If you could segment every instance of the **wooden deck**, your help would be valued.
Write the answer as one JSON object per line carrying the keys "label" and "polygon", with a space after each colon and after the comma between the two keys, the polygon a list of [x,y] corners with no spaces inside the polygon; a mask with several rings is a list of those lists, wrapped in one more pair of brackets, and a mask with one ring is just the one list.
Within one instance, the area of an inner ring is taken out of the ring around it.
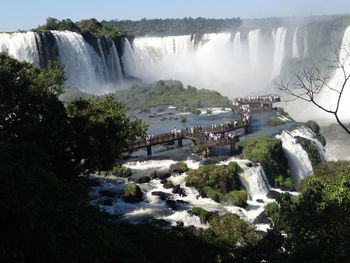
{"label": "wooden deck", "polygon": [[249,131],[250,123],[249,121],[241,121],[236,123],[238,125],[227,125],[221,129],[221,125],[215,129],[207,128],[203,128],[201,132],[193,133],[183,131],[177,134],[168,133],[156,135],[155,138],[150,140],[140,139],[129,143],[127,150],[131,152],[141,149],[146,148],[148,155],[152,155],[152,151],[151,147],[162,144],[173,144],[177,141],[180,148],[182,145],[182,140],[187,139],[192,140],[194,144],[198,147],[205,149],[209,152],[209,148],[214,147],[231,145],[231,149],[234,148],[234,144],[239,141],[239,135],[233,139],[220,139],[215,141],[213,140],[204,140],[205,136],[205,130],[209,133],[218,134],[224,134],[224,133],[244,128],[246,135]]}

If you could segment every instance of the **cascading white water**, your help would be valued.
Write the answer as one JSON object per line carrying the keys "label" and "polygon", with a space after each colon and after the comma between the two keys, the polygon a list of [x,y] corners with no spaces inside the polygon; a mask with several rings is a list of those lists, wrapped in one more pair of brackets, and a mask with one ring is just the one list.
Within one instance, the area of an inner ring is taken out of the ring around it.
{"label": "cascading white water", "polygon": [[251,199],[251,200],[264,199],[266,198],[266,196],[271,189],[267,178],[265,172],[261,166],[260,164],[256,165],[251,164],[254,166],[250,167],[249,167],[245,165],[241,165],[241,166],[243,170],[240,174],[240,177],[243,184],[247,190],[248,193]]}
{"label": "cascading white water", "polygon": [[287,131],[283,131],[280,135],[276,135],[276,139],[277,138],[282,140],[282,144],[283,150],[288,160],[289,166],[291,170],[293,182],[297,184],[304,178],[310,176],[313,172],[313,168],[307,153],[294,137],[295,135],[299,135],[303,137],[308,137],[308,135],[304,135],[303,128],[298,128],[291,132]]}
{"label": "cascading white water", "polygon": [[[67,79],[66,84],[68,86],[75,87],[91,93],[101,94],[115,90],[118,85],[120,85],[123,78],[118,53],[115,45],[113,41],[105,40],[110,44],[108,50],[104,50],[99,39],[97,44],[100,55],[95,52],[92,46],[89,45],[80,34],[68,31],[51,31],[55,40],[51,47],[41,47],[44,49],[57,47],[58,56],[57,58],[64,66]],[[0,52],[4,52],[21,61],[26,61],[34,64],[35,66],[40,67],[41,59],[45,60],[54,59],[50,57],[40,57],[41,44],[41,38],[38,33],[32,32],[24,33],[0,33]],[[43,63],[47,64],[48,60]]]}
{"label": "cascading white water", "polygon": [[248,33],[248,39],[249,53],[250,61],[253,66],[257,64],[259,60],[259,40],[260,30],[256,29],[257,30],[253,30]]}
{"label": "cascading white water", "polygon": [[36,66],[39,66],[39,54],[36,39],[36,34],[33,32],[28,32],[24,33],[0,33],[0,52],[4,52],[17,59],[21,61],[24,61],[32,63]]}
{"label": "cascading white water", "polygon": [[296,27],[293,37],[293,58],[298,58],[300,57],[298,45],[298,27]]}
{"label": "cascading white water", "polygon": [[[333,76],[329,82],[328,86],[340,92],[344,83],[345,83],[345,78],[349,76],[350,74],[350,26],[345,30],[340,49],[338,58],[339,64]],[[344,90],[340,101],[338,115],[342,121],[350,121],[350,116],[348,107],[348,103],[350,100],[350,82],[348,81],[344,87]],[[320,96],[320,101],[321,105],[325,105],[326,108],[334,111],[337,107],[337,102],[339,94],[333,90],[325,88],[322,92]],[[342,63],[343,69],[341,66]]]}
{"label": "cascading white water", "polygon": [[278,28],[273,30],[272,33],[274,41],[274,56],[273,60],[272,79],[273,79],[279,75],[280,73],[285,53],[285,41],[286,37],[287,29],[286,27],[280,27]]}
{"label": "cascading white water", "polygon": [[97,87],[103,80],[97,73],[98,70],[102,71],[102,69],[97,67],[102,64],[101,59],[87,43],[86,43],[81,35],[73,32],[52,31],[53,34],[56,40],[59,55],[59,59],[61,63],[65,66],[65,71],[67,78],[66,85],[73,87],[79,87],[83,90],[89,92],[93,92],[92,87]]}
{"label": "cascading white water", "polygon": [[304,49],[303,54],[304,58],[307,57],[308,53],[308,45],[307,36],[307,32],[305,32],[304,41]]}
{"label": "cascading white water", "polygon": [[235,35],[233,43],[233,47],[234,55],[237,56],[241,53],[241,33],[239,32],[238,31]]}
{"label": "cascading white water", "polygon": [[295,130],[291,131],[291,135],[295,137],[295,136],[299,136],[307,139],[316,143],[318,150],[322,159],[322,161],[327,161],[328,159],[324,147],[320,141],[318,140],[316,136],[312,130],[303,126],[302,126],[297,129],[293,129]]}

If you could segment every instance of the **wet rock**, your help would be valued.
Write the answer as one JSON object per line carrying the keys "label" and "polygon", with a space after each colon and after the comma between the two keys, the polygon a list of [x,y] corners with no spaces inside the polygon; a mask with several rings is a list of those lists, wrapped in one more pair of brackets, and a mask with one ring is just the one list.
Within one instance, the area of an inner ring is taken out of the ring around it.
{"label": "wet rock", "polygon": [[172,175],[168,172],[163,172],[153,171],[150,176],[151,176],[152,179],[157,179],[157,178],[161,180],[163,180],[168,178]]}
{"label": "wet rock", "polygon": [[150,182],[151,178],[152,177],[146,176],[144,177],[142,177],[136,180],[136,183],[146,183]]}
{"label": "wet rock", "polygon": [[270,220],[264,210],[263,212],[262,212],[254,219],[253,224],[270,224],[271,222],[271,220]]}
{"label": "wet rock", "polygon": [[160,121],[164,121],[168,119],[165,117],[164,117],[160,119]]}
{"label": "wet rock", "polygon": [[245,166],[249,167],[253,167],[253,164],[250,162],[249,162],[245,164],[247,165]]}
{"label": "wet rock", "polygon": [[112,206],[113,204],[113,200],[111,199],[107,199],[103,201],[103,205],[106,206]]}
{"label": "wet rock", "polygon": [[167,200],[166,202],[167,206],[173,210],[175,210],[176,212],[177,208],[177,202],[174,200]]}
{"label": "wet rock", "polygon": [[256,202],[260,203],[264,203],[264,200],[262,199],[256,199]]}
{"label": "wet rock", "polygon": [[159,182],[162,184],[166,184],[168,182],[167,179],[163,179]]}
{"label": "wet rock", "polygon": [[171,183],[168,182],[166,183],[162,186],[166,189],[170,189],[174,187],[175,186]]}
{"label": "wet rock", "polygon": [[166,173],[162,173],[158,174],[158,178],[161,180],[169,178],[171,175],[171,173],[167,172]]}
{"label": "wet rock", "polygon": [[274,190],[270,190],[266,196],[271,199],[277,199],[281,194],[281,193]]}
{"label": "wet rock", "polygon": [[179,221],[176,223],[178,227],[183,227],[184,225],[185,224],[181,221]]}
{"label": "wet rock", "polygon": [[104,196],[112,198],[116,196],[116,193],[109,190],[101,190],[97,193],[99,194],[103,196]]}
{"label": "wet rock", "polygon": [[135,184],[131,184],[124,189],[124,192],[122,198],[125,202],[134,203],[140,202],[143,201],[143,194],[139,186]]}
{"label": "wet rock", "polygon": [[156,196],[160,197],[161,200],[165,200],[169,198],[171,195],[171,194],[160,191],[153,191],[151,194],[154,196]]}
{"label": "wet rock", "polygon": [[179,186],[181,185],[178,185],[174,186],[174,187],[172,191],[172,193],[177,194],[183,197],[186,197],[187,195],[184,189]]}

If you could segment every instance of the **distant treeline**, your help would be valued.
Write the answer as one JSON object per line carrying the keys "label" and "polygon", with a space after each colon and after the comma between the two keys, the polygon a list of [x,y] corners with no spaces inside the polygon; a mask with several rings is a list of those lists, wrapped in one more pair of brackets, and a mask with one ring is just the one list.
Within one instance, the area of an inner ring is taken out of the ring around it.
{"label": "distant treeline", "polygon": [[120,29],[125,31],[132,32],[136,35],[179,35],[201,33],[213,33],[225,31],[229,31],[233,30],[238,27],[242,24],[242,20],[238,17],[239,18],[221,19],[209,19],[200,17],[196,18],[187,17],[182,19],[147,19],[145,18],[138,21],[126,20],[119,20],[103,21],[101,22],[111,27]]}
{"label": "distant treeline", "polygon": [[106,36],[112,39],[121,36],[126,36],[128,35],[126,31],[120,30],[116,28],[112,28],[100,22],[93,18],[79,21],[80,22],[74,22],[70,19],[57,20],[56,18],[48,17],[45,24],[36,28],[31,30],[38,32],[42,32],[54,30],[64,31],[66,30],[82,34],[87,33],[91,34],[96,37],[99,38]]}

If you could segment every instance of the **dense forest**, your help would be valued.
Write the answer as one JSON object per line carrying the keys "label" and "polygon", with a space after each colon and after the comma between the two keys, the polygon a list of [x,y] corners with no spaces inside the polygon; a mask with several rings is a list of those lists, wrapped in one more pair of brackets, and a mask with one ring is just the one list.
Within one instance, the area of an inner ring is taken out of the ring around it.
{"label": "dense forest", "polygon": [[215,33],[227,31],[232,31],[241,25],[242,22],[240,18],[224,19],[209,19],[200,17],[196,18],[187,17],[182,19],[142,19],[138,21],[126,20],[120,20],[102,21],[102,23],[114,28],[117,28],[128,32],[132,32],[136,35],[155,35],[159,36],[166,35],[179,35],[192,34]]}

